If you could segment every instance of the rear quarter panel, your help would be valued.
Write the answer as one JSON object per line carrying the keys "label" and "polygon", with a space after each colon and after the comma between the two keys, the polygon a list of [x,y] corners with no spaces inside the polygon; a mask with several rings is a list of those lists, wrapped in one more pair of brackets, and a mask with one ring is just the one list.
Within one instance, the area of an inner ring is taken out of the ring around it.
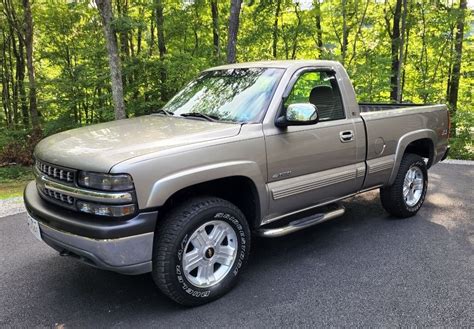
{"label": "rear quarter panel", "polygon": [[368,188],[373,186],[391,184],[395,178],[397,172],[402,158],[407,146],[412,142],[421,139],[429,139],[432,143],[433,147],[430,151],[431,158],[428,160],[431,165],[440,161],[448,146],[448,113],[445,105],[430,105],[426,106],[408,107],[395,110],[361,113],[366,126],[367,138],[367,175],[363,188]]}

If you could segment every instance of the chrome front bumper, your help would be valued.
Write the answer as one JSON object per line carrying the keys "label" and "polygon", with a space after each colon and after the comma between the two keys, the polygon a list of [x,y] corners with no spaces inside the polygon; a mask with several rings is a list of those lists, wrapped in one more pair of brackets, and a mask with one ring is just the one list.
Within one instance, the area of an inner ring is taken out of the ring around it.
{"label": "chrome front bumper", "polygon": [[72,234],[54,229],[44,224],[39,223],[42,239],[50,246],[60,252],[61,256],[70,256],[91,266],[124,274],[141,274],[151,272],[152,264],[153,232],[115,239],[93,239]]}
{"label": "chrome front bumper", "polygon": [[152,211],[138,213],[135,217],[123,220],[102,218],[88,214],[84,214],[59,207],[42,199],[37,191],[36,182],[32,181],[26,186],[24,194],[24,202],[29,215],[38,222],[42,240],[55,249],[62,255],[71,256],[89,265],[99,268],[125,274],[139,274],[150,272],[152,268],[152,254],[154,233],[158,212]]}

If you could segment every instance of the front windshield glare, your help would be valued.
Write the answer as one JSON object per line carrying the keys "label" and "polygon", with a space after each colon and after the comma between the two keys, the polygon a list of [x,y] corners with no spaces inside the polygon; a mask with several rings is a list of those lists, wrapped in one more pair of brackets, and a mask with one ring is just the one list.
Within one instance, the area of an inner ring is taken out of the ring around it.
{"label": "front windshield glare", "polygon": [[258,120],[267,108],[279,80],[283,73],[284,69],[266,68],[247,68],[243,69],[218,70],[205,72],[198,78],[190,83],[164,106],[163,110],[171,112],[175,115],[179,115],[187,113],[199,113],[214,117],[219,120],[239,122],[249,122]]}

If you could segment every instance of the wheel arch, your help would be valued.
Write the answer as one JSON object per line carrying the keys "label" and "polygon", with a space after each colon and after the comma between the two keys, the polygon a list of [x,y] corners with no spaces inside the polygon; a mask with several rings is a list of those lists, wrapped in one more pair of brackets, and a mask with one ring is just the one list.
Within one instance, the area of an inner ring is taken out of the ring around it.
{"label": "wheel arch", "polygon": [[391,173],[389,181],[389,185],[393,184],[394,181],[399,169],[401,161],[403,157],[406,153],[412,153],[428,159],[427,168],[429,168],[433,163],[436,156],[435,142],[436,140],[436,133],[432,130],[428,129],[424,129],[408,133],[402,136],[399,140],[396,150],[395,159],[395,163]]}
{"label": "wheel arch", "polygon": [[267,205],[266,190],[265,183],[256,163],[244,161],[246,162],[234,162],[201,167],[179,172],[159,180],[155,183],[147,201],[146,208],[158,208],[164,213],[178,203],[192,196],[208,195],[222,198],[231,202],[241,209],[248,221],[250,227],[257,227],[260,223],[262,216],[262,210],[266,209]]}

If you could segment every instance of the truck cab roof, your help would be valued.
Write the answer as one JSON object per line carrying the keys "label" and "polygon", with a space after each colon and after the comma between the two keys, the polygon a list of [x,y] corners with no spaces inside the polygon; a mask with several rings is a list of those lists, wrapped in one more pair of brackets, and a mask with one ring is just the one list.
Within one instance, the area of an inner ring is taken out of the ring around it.
{"label": "truck cab roof", "polygon": [[339,62],[335,61],[323,60],[270,60],[266,61],[260,61],[230,64],[213,67],[204,71],[223,70],[241,68],[281,68],[286,69],[291,68],[296,69],[310,66],[317,67],[329,67],[342,66]]}

